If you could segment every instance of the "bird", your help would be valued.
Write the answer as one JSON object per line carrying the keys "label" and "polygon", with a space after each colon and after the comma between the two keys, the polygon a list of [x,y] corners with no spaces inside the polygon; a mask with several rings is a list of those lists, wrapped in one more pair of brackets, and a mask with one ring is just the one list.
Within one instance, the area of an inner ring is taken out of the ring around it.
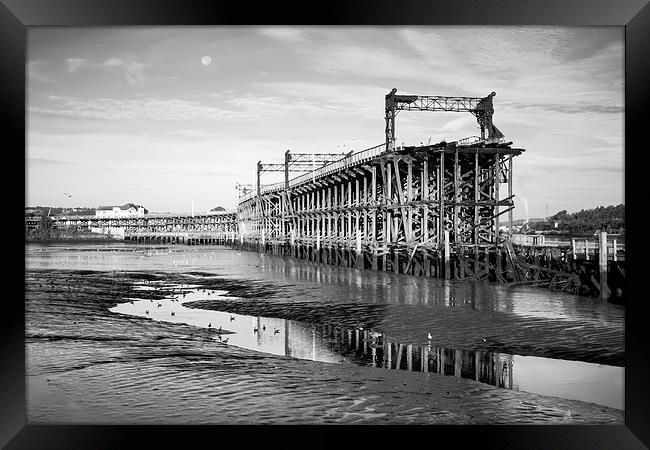
{"label": "bird", "polygon": [[159,302],[157,306],[158,306],[159,309],[162,305],[160,303]]}
{"label": "bird", "polygon": [[219,329],[220,333],[222,331],[222,327],[220,325]]}
{"label": "bird", "polygon": [[172,311],[171,314],[171,316],[175,316],[175,312]]}
{"label": "bird", "polygon": [[279,329],[274,329],[274,334],[278,334],[280,332]]}
{"label": "bird", "polygon": [[227,344],[229,340],[229,338],[227,338],[221,342],[223,342],[223,343]]}
{"label": "bird", "polygon": [[258,333],[259,332],[259,328],[255,328],[254,326],[254,333]]}
{"label": "bird", "polygon": [[71,197],[71,194],[65,193],[64,193],[67,197]]}
{"label": "bird", "polygon": [[132,301],[130,301],[130,304],[134,304],[134,302]]}
{"label": "bird", "polygon": [[266,326],[264,325],[263,324],[262,330],[265,331],[266,330]]}
{"label": "bird", "polygon": [[235,320],[235,317],[234,316],[230,316],[230,320],[231,322]]}
{"label": "bird", "polygon": [[222,338],[220,334],[219,333],[218,338],[221,342]]}
{"label": "bird", "polygon": [[427,336],[428,340],[431,340],[432,338],[432,334],[431,336],[430,331]]}
{"label": "bird", "polygon": [[148,316],[149,314],[149,310],[146,310],[145,312]]}
{"label": "bird", "polygon": [[211,328],[211,321],[208,325],[208,328]]}

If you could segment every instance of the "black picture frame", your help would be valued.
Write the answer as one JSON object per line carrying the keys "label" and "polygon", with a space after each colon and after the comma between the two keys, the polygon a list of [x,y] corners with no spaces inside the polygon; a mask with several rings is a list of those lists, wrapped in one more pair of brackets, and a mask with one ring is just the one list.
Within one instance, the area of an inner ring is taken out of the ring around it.
{"label": "black picture frame", "polygon": [[[459,1],[416,0],[397,2],[386,1],[302,3],[298,5],[270,3],[254,4],[200,0],[2,0],[0,7],[1,92],[3,121],[5,177],[4,198],[8,206],[4,228],[8,242],[16,244],[16,252],[24,252],[24,245],[15,237],[24,232],[20,213],[25,205],[10,207],[20,202],[17,184],[26,182],[16,167],[25,151],[25,71],[27,31],[29,27],[48,26],[201,25],[318,25],[541,25],[576,26],[615,25],[625,27],[625,169],[626,237],[627,285],[631,300],[626,308],[625,426],[550,425],[545,426],[458,426],[410,427],[402,433],[403,427],[256,427],[255,433],[247,433],[247,427],[137,426],[38,426],[25,424],[25,374],[23,285],[19,280],[25,269],[15,262],[5,270],[7,279],[18,289],[5,298],[0,355],[3,363],[0,372],[0,444],[10,448],[105,448],[134,447],[134,441],[148,445],[184,445],[204,438],[215,445],[228,445],[227,436],[239,437],[245,445],[279,436],[284,440],[274,442],[284,446],[287,438],[303,445],[342,443],[347,445],[384,443],[383,438],[391,436],[404,443],[418,445],[416,438],[424,438],[424,445],[443,444],[448,437],[454,446],[465,446],[470,440],[483,448],[582,448],[597,449],[644,448],[650,445],[649,409],[650,401],[650,376],[648,328],[645,324],[647,307],[640,280],[644,277],[642,220],[633,220],[634,211],[643,211],[643,191],[635,190],[645,168],[640,162],[649,137],[644,133],[649,124],[650,64],[648,60],[650,37],[650,7],[647,0],[553,0],[542,2],[533,0]],[[340,431],[345,431],[346,440],[339,441]]]}

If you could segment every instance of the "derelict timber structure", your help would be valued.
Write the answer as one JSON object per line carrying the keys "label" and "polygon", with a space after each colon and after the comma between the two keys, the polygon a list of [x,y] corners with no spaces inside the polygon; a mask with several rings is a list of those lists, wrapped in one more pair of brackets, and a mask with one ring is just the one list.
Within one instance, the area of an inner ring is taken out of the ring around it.
{"label": "derelict timber structure", "polygon": [[[237,212],[240,245],[270,253],[287,254],[312,261],[349,267],[460,279],[470,278],[500,280],[509,245],[500,235],[499,230],[506,220],[511,224],[514,205],[512,188],[513,158],[525,150],[512,147],[492,122],[494,92],[484,98],[399,95],[394,88],[385,98],[386,142],[371,148],[346,154],[292,154],[287,150],[284,164],[266,164],[259,162],[257,168],[257,187],[240,196]],[[457,141],[415,146],[395,146],[395,118],[400,111],[447,111],[468,112],[476,116],[482,135]],[[285,171],[285,181],[268,185],[260,185],[260,175],[266,171]],[[304,172],[291,180],[290,172]]]}

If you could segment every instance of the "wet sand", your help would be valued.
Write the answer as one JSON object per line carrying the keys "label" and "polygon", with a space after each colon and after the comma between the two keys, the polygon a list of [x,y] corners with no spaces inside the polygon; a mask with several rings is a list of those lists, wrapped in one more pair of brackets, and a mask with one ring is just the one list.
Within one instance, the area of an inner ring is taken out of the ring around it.
{"label": "wet sand", "polygon": [[140,424],[204,423],[216,424],[255,423],[293,424],[298,423],[484,424],[545,423],[623,424],[623,411],[596,404],[505,389],[463,378],[436,374],[383,369],[351,364],[336,364],[271,355],[218,342],[212,329],[113,313],[108,310],[134,296],[154,303],[169,296],[163,287],[142,291],[135,287],[157,280],[169,283],[189,283],[226,291],[231,299],[207,299],[183,304],[189,307],[346,326],[378,329],[413,344],[424,343],[429,329],[437,345],[489,350],[621,365],[624,357],[622,330],[604,330],[593,320],[534,320],[493,311],[480,314],[469,303],[443,308],[425,308],[417,305],[367,304],[354,301],[308,302],[283,284],[237,279],[205,273],[108,272],[44,269],[26,271],[26,300],[27,416],[29,423]]}

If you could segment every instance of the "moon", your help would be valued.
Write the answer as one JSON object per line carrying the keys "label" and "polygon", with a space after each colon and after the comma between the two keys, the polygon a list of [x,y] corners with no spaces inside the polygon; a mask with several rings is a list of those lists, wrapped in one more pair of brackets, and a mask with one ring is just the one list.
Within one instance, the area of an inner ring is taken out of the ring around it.
{"label": "moon", "polygon": [[211,64],[212,60],[210,56],[203,56],[201,59],[202,64],[205,66],[207,66]]}

